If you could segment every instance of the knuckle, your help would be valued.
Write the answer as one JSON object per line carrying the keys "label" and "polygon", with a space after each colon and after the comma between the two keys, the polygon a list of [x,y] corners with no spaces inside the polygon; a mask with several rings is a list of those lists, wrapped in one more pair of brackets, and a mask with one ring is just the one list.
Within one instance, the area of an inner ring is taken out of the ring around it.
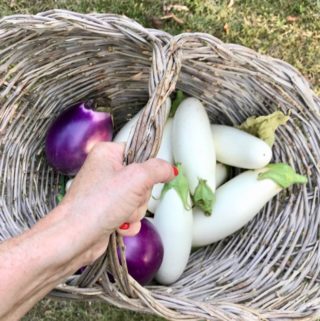
{"label": "knuckle", "polygon": [[132,167],[131,168],[134,175],[139,177],[144,178],[147,176],[146,171],[141,164],[132,164]]}
{"label": "knuckle", "polygon": [[136,209],[133,213],[130,218],[131,221],[134,222],[138,221],[140,219],[139,210],[140,209]]}
{"label": "knuckle", "polygon": [[90,151],[90,155],[94,157],[99,157],[104,156],[108,153],[107,151],[108,149],[105,142],[97,142],[92,148]]}
{"label": "knuckle", "polygon": [[90,150],[89,154],[95,156],[93,157],[114,158],[121,160],[122,160],[123,155],[124,145],[111,142],[105,142],[101,141],[96,143],[95,143],[91,150]]}
{"label": "knuckle", "polygon": [[152,158],[148,160],[149,164],[153,167],[159,167],[157,166],[161,165],[162,162],[165,162],[161,159],[157,158]]}
{"label": "knuckle", "polygon": [[151,184],[151,180],[148,172],[146,168],[141,164],[132,164],[132,177],[134,178],[135,182],[139,184],[147,187]]}

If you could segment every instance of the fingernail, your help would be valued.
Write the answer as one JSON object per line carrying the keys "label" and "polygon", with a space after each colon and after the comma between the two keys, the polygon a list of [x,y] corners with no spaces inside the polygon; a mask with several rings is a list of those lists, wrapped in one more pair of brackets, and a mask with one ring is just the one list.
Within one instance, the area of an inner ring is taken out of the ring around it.
{"label": "fingernail", "polygon": [[129,229],[130,225],[129,223],[124,223],[119,227],[121,230],[125,230]]}
{"label": "fingernail", "polygon": [[173,170],[174,176],[178,176],[179,172],[178,168],[175,166],[173,166]]}

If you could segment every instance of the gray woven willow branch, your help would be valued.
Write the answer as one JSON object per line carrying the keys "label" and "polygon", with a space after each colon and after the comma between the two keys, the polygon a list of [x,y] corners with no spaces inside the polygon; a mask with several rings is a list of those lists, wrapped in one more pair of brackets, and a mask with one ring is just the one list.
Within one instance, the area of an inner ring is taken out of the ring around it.
{"label": "gray woven willow branch", "polygon": [[[295,186],[269,203],[260,214],[239,232],[222,241],[194,252],[182,277],[170,287],[153,285],[143,288],[127,274],[125,263],[120,266],[116,252],[117,245],[122,248],[122,261],[125,256],[121,237],[113,235],[106,253],[80,276],[72,276],[52,292],[51,296],[75,299],[100,299],[119,307],[158,315],[173,320],[313,320],[320,316],[320,243],[319,239],[320,213],[319,205],[320,201],[320,102],[305,79],[289,64],[257,53],[242,46],[224,43],[211,35],[200,33],[188,33],[172,36],[162,31],[144,28],[136,22],[125,17],[108,14],[81,14],[60,10],[55,10],[33,16],[19,15],[3,18],[0,25],[0,240],[8,239],[28,229],[56,205],[59,177],[47,164],[43,152],[44,138],[48,124],[65,107],[80,100],[95,97],[104,99],[112,109],[117,130],[140,109],[145,107],[126,151],[126,163],[141,162],[156,154],[164,125],[164,101],[176,87],[204,102],[212,122],[237,125],[249,116],[266,114],[278,109],[291,114],[291,120],[277,132],[273,161],[289,162],[296,170],[309,176],[307,186]],[[116,283],[109,282],[107,270],[115,276]]]}

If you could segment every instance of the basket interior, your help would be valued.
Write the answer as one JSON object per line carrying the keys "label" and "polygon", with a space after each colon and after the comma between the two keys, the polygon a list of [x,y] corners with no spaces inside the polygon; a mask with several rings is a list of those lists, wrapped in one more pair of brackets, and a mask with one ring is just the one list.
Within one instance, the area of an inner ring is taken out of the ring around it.
{"label": "basket interior", "polygon": [[[308,175],[309,179],[307,186],[294,186],[274,199],[243,229],[221,242],[193,251],[187,269],[181,278],[170,287],[153,285],[146,287],[167,306],[174,305],[175,297],[205,302],[218,302],[243,303],[250,307],[264,310],[299,309],[301,302],[311,302],[320,296],[319,236],[319,184],[320,180],[319,159],[319,133],[320,129],[319,100],[312,92],[305,80],[289,65],[281,61],[259,55],[248,49],[240,46],[223,44],[217,39],[191,35],[182,47],[182,66],[176,86],[187,94],[203,100],[212,123],[237,125],[250,116],[268,114],[279,109],[292,116],[288,123],[278,130],[273,152],[273,162],[287,162],[300,173]],[[128,41],[128,36],[113,36],[78,28],[65,31],[58,29],[40,32],[20,32],[11,40],[3,43],[9,50],[0,56],[1,90],[0,129],[0,241],[16,235],[29,228],[55,206],[60,176],[48,166],[44,156],[44,137],[49,124],[63,109],[81,100],[98,98],[112,109],[116,131],[148,102],[149,94],[150,69],[153,65],[153,46],[143,41]],[[150,30],[150,35],[157,32]]]}

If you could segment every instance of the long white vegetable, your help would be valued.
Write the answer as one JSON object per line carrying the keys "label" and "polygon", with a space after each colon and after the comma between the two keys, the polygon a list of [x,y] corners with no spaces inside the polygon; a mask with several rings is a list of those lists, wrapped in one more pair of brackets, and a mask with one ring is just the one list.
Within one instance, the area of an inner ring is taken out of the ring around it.
{"label": "long white vegetable", "polygon": [[[127,142],[130,136],[133,132],[133,130],[142,112],[142,110],[141,109],[138,113],[123,126],[114,138],[113,141],[116,142],[120,143],[123,142]],[[165,109],[166,107],[165,119],[167,119],[169,115],[171,106],[171,99],[169,98],[168,97],[165,103],[166,104]]]}
{"label": "long white vegetable", "polygon": [[228,169],[226,165],[220,163],[216,163],[215,176],[216,184],[216,188],[217,188],[221,185],[227,180],[228,176]]}
{"label": "long white vegetable", "polygon": [[194,209],[193,234],[193,246],[203,246],[220,240],[230,235],[240,229],[252,219],[262,208],[265,204],[284,188],[288,187],[292,184],[297,183],[306,183],[306,178],[295,173],[292,168],[285,164],[270,164],[265,168],[253,171],[247,171],[242,173],[229,181],[216,190],[216,201],[211,216],[205,216],[199,209]]}
{"label": "long white vegetable", "polygon": [[217,161],[229,165],[246,169],[258,169],[264,167],[270,162],[272,155],[272,151],[268,144],[267,144],[262,140],[239,129],[230,126],[220,125],[212,125],[211,127],[213,136]]}
{"label": "long white vegetable", "polygon": [[186,98],[179,106],[176,112],[173,120],[172,137],[172,144],[174,160],[184,165],[190,189],[195,205],[200,207],[204,212],[210,215],[214,200],[215,182],[215,151],[212,133],[208,116],[204,107],[198,99],[194,98]]}
{"label": "long white vegetable", "polygon": [[[164,255],[162,263],[155,277],[158,282],[166,285],[175,282],[182,274],[188,262],[191,250],[192,240],[192,224],[193,218],[187,182],[185,178],[185,183],[183,191],[184,201],[176,188],[171,188],[164,193],[155,214],[153,223],[159,233],[163,243],[164,249]],[[179,174],[176,180],[180,180],[181,168],[179,168]]]}
{"label": "long white vegetable", "polygon": [[67,193],[70,188],[72,184],[74,179],[72,178],[73,179],[69,179],[66,184],[65,189]]}
{"label": "long white vegetable", "polygon": [[[159,150],[156,157],[164,160],[172,164],[173,164],[172,146],[171,142],[172,118],[168,119],[165,125],[161,142]],[[149,202],[148,203],[148,210],[153,213],[155,213],[155,211],[160,201],[160,197],[162,189],[164,184],[160,183],[155,185],[154,184]]]}

